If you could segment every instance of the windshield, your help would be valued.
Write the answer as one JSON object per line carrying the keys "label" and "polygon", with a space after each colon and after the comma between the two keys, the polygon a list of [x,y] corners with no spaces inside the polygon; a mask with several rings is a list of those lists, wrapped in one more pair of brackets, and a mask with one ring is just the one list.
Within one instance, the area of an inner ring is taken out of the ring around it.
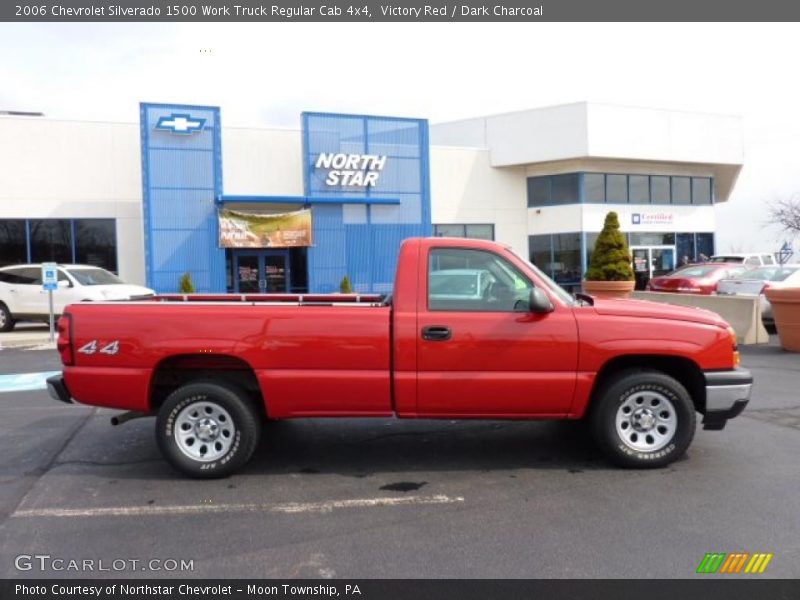
{"label": "windshield", "polygon": [[87,286],[115,284],[123,284],[124,282],[115,275],[103,269],[97,268],[88,268],[86,269],[68,269],[69,274],[82,285]]}
{"label": "windshield", "polygon": [[717,263],[739,263],[744,262],[745,258],[741,256],[720,255],[711,257],[708,262]]}
{"label": "windshield", "polygon": [[667,276],[667,277],[682,278],[703,278],[713,273],[720,268],[717,266],[689,266],[677,270]]}
{"label": "windshield", "polygon": [[556,283],[535,265],[528,260],[521,256],[509,247],[508,250],[529,267],[534,272],[550,291],[554,293],[559,299],[569,305],[575,304],[575,301],[572,296]]}

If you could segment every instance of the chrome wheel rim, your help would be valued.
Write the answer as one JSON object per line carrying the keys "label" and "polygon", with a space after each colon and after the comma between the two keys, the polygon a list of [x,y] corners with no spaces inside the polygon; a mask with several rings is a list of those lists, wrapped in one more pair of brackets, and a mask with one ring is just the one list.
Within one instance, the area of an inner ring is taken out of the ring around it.
{"label": "chrome wheel rim", "polygon": [[175,421],[174,434],[176,445],[184,455],[196,461],[203,462],[209,462],[219,459],[227,453],[233,443],[236,431],[235,426],[228,412],[218,404],[210,401],[201,401],[192,403],[181,410]]}
{"label": "chrome wheel rim", "polygon": [[616,416],[616,429],[618,436],[627,447],[637,452],[652,452],[660,450],[670,443],[677,429],[678,419],[674,406],[668,398],[659,392],[649,390],[631,393],[619,406]]}

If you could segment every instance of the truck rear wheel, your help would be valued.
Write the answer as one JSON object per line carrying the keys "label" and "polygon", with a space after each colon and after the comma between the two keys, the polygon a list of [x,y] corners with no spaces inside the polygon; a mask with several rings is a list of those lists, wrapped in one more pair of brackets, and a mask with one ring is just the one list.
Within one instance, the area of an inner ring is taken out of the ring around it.
{"label": "truck rear wheel", "polygon": [[618,375],[601,389],[595,401],[591,417],[591,426],[595,439],[608,458],[620,466],[632,468],[653,468],[665,466],[683,455],[693,440],[696,424],[695,410],[691,397],[683,385],[672,377],[658,371],[627,371]]}
{"label": "truck rear wheel", "polygon": [[196,382],[182,386],[169,395],[159,410],[156,422],[157,443],[163,455],[171,465],[183,473],[196,478],[218,478],[231,475],[248,462],[256,447],[260,436],[260,420],[243,391],[230,385],[213,382]]}

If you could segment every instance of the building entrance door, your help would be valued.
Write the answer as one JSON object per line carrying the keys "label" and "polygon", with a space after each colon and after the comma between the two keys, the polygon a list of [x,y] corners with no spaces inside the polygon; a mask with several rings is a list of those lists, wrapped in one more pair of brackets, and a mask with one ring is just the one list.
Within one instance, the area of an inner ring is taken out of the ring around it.
{"label": "building entrance door", "polygon": [[288,256],[288,250],[248,250],[234,252],[234,292],[239,293],[283,293],[288,292],[291,278]]}
{"label": "building entrance door", "polygon": [[633,267],[636,283],[635,290],[644,290],[647,283],[652,277],[656,277],[667,274],[675,269],[676,265],[675,259],[676,255],[675,246],[642,246],[638,247],[631,247],[631,252],[633,260]]}

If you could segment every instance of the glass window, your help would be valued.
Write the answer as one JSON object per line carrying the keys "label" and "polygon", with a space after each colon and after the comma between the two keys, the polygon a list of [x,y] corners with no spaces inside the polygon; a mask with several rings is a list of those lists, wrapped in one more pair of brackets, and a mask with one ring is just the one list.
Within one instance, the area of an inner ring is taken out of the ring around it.
{"label": "glass window", "polygon": [[586,254],[587,258],[586,263],[587,265],[591,263],[591,259],[594,248],[597,240],[599,236],[599,233],[586,233],[585,237],[586,239]]}
{"label": "glass window", "polygon": [[31,262],[46,262],[69,263],[73,262],[72,251],[72,229],[70,220],[47,219],[49,220],[30,220],[30,229]]}
{"label": "glass window", "polygon": [[120,284],[124,282],[115,275],[101,268],[73,268],[68,270],[69,274],[82,285],[87,286],[99,285]]}
{"label": "glass window", "polygon": [[22,268],[13,268],[0,271],[0,281],[7,283],[17,284],[26,283],[30,283],[30,281],[26,276],[26,271]]}
{"label": "glass window", "polygon": [[645,232],[630,232],[629,244],[632,246],[648,246],[671,245],[675,245],[675,234],[673,233]]}
{"label": "glass window", "polygon": [[[508,312],[529,310],[528,302],[532,285],[525,275],[505,259],[491,252],[467,249],[450,248],[432,249],[429,258],[428,281],[428,307],[430,311],[441,310],[476,311],[485,312]],[[448,267],[453,264],[468,265],[457,268]]]}
{"label": "glass window", "polygon": [[651,202],[654,204],[669,204],[671,200],[670,185],[670,178],[667,176],[650,176],[651,196]]}
{"label": "glass window", "polygon": [[581,280],[581,235],[577,233],[553,234],[553,261],[547,270],[552,273],[552,278],[560,285],[566,288],[579,285]]}
{"label": "glass window", "polygon": [[550,193],[550,179],[547,175],[543,177],[532,177],[527,179],[528,189],[528,207],[542,206],[551,204]]}
{"label": "glass window", "polygon": [[696,233],[696,243],[697,259],[702,261],[702,256],[706,256],[706,259],[714,254],[714,233]]}
{"label": "glass window", "polygon": [[587,173],[584,176],[584,196],[585,202],[592,203],[605,203],[605,174]]}
{"label": "glass window", "polygon": [[672,177],[672,204],[690,204],[691,199],[690,194],[690,177]]}
{"label": "glass window", "polygon": [[28,263],[27,256],[25,220],[0,220],[0,266],[24,263]]}
{"label": "glass window", "polygon": [[434,235],[437,237],[464,237],[465,234],[464,225],[444,224],[439,225],[434,225]]}
{"label": "glass window", "polygon": [[567,204],[579,202],[579,174],[573,173],[552,176],[551,181],[551,200],[553,204]]}
{"label": "glass window", "polygon": [[41,267],[27,267],[19,270],[19,283],[31,285],[42,285],[41,271]]}
{"label": "glass window", "polygon": [[529,258],[530,262],[549,275],[553,276],[548,269],[551,262],[551,235],[534,235],[529,237]]}
{"label": "glass window", "polygon": [[494,240],[494,224],[440,224],[434,226],[434,236],[439,237],[455,237],[479,239]]}
{"label": "glass window", "polygon": [[606,197],[608,203],[628,203],[627,175],[610,174],[606,176]]}
{"label": "glass window", "polygon": [[100,267],[113,272],[117,272],[117,253],[115,219],[85,219],[75,221],[75,262]]}
{"label": "glass window", "polygon": [[494,225],[488,224],[468,224],[464,227],[466,228],[465,237],[475,239],[494,240]]}
{"label": "glass window", "polygon": [[692,178],[692,204],[712,204],[711,182],[711,178]]}
{"label": "glass window", "polygon": [[694,243],[694,234],[690,233],[678,233],[676,236],[676,245],[677,261],[680,266],[683,266],[693,261],[695,256]]}
{"label": "glass window", "polygon": [[631,203],[650,203],[650,198],[649,177],[645,175],[629,175],[629,198]]}

